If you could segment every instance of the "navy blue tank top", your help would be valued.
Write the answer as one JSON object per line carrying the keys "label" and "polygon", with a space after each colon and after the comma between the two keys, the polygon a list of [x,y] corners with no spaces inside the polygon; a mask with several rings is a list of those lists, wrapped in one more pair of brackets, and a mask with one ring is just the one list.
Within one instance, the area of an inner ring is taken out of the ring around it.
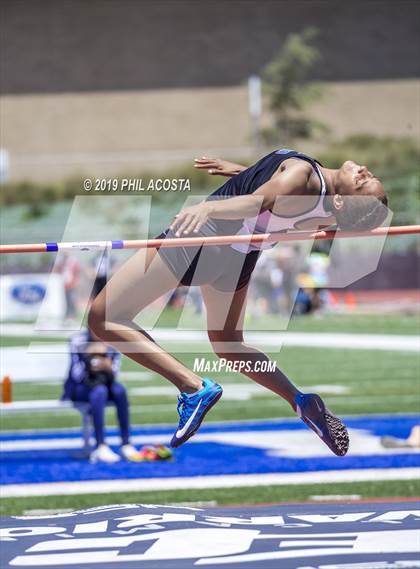
{"label": "navy blue tank top", "polygon": [[[320,196],[317,205],[299,215],[283,217],[273,214],[269,210],[254,217],[241,220],[220,220],[214,219],[208,220],[206,225],[218,235],[227,234],[247,235],[260,233],[285,231],[296,228],[296,224],[312,217],[330,217],[330,213],[325,211],[322,197],[326,194],[326,185],[319,167],[320,163],[314,159],[302,153],[287,149],[279,149],[265,156],[252,166],[231,178],[223,185],[210,195],[206,200],[213,200],[224,199],[251,194],[265,183],[270,180],[276,171],[285,160],[292,158],[304,160],[310,164],[319,177],[321,186]],[[274,247],[275,243],[261,243],[259,244],[231,245],[231,247],[240,251],[246,252]]]}
{"label": "navy blue tank top", "polygon": [[271,178],[283,162],[291,158],[298,158],[309,162],[316,171],[315,165],[320,163],[314,159],[302,153],[288,149],[281,149],[272,152],[262,158],[256,163],[240,173],[234,176],[214,192],[208,196],[207,200],[216,199],[221,199],[250,194],[254,192]]}

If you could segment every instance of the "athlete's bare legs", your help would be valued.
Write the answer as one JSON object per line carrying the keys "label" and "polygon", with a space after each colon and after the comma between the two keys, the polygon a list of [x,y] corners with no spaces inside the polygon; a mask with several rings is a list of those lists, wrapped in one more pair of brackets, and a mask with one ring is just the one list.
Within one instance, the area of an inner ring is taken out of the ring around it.
{"label": "athlete's bare legs", "polygon": [[299,392],[282,371],[276,367],[274,371],[264,372],[254,370],[256,362],[266,362],[270,361],[267,355],[257,349],[245,344],[243,336],[243,323],[246,305],[247,291],[247,286],[232,294],[219,291],[210,285],[201,286],[203,297],[207,312],[207,323],[208,335],[214,351],[220,357],[225,358],[229,361],[250,361],[252,370],[242,372],[254,381],[262,385],[285,399],[295,411],[295,397]]}
{"label": "athlete's bare legs", "polygon": [[155,249],[146,249],[136,253],[118,270],[94,301],[89,314],[89,327],[99,338],[136,362],[165,377],[181,391],[192,393],[202,388],[202,379],[163,349],[143,330],[132,321],[138,313],[160,297],[178,286],[177,280]]}

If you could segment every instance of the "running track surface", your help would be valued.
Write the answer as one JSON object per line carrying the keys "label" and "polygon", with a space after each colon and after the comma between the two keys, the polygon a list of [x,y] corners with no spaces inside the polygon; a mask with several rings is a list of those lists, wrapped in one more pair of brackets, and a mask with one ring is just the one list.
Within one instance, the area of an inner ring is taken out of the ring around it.
{"label": "running track surface", "polygon": [[20,567],[94,569],[110,569],[119,567],[126,569],[193,569],[201,567],[211,569],[243,568],[252,569],[407,569],[420,567],[419,550],[420,539],[419,530],[420,513],[417,502],[384,503],[321,504],[297,504],[219,509],[205,509],[131,504],[90,509],[71,513],[33,518],[6,518],[1,521],[1,533],[3,541],[1,545],[2,569]]}

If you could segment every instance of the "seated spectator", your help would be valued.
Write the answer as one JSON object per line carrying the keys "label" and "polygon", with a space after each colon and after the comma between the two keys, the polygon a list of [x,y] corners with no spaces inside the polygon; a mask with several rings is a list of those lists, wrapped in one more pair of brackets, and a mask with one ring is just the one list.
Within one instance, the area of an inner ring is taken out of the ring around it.
{"label": "seated spectator", "polygon": [[126,460],[138,460],[138,452],[134,446],[130,444],[129,435],[129,408],[126,388],[116,380],[120,367],[121,354],[96,339],[89,330],[82,330],[71,337],[70,342],[71,361],[68,375],[64,387],[63,399],[69,399],[75,402],[86,402],[90,403],[96,443],[96,447],[90,455],[91,462],[101,462],[112,463],[120,460],[120,455],[116,454],[105,442],[104,422],[106,405],[108,401],[115,403],[121,435],[121,445],[120,453]]}

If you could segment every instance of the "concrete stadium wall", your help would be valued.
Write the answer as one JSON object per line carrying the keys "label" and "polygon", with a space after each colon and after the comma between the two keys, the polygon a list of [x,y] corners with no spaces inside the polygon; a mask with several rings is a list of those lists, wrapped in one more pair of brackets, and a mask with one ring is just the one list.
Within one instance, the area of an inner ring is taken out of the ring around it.
{"label": "concrete stadium wall", "polygon": [[320,80],[337,81],[412,78],[419,75],[420,27],[420,3],[413,0],[125,0],[1,0],[2,24],[0,59],[3,72],[1,87],[2,93],[33,93],[106,90],[118,90],[223,86],[236,86],[261,69],[278,51],[288,34],[313,26],[320,30],[318,43],[324,58],[313,69],[312,77]]}

